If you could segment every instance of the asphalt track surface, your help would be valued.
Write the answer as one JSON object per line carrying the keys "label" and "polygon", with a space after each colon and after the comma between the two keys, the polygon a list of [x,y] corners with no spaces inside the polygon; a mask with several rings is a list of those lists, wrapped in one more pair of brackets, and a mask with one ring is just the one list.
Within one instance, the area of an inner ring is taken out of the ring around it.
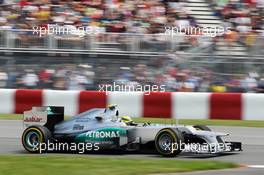
{"label": "asphalt track surface", "polygon": [[[243,152],[235,153],[229,153],[219,156],[215,157],[217,156],[198,154],[193,154],[183,153],[174,159],[187,160],[215,160],[232,162],[247,166],[248,167],[229,170],[213,171],[204,172],[184,173],[182,174],[189,175],[207,175],[211,174],[218,175],[224,175],[228,174],[233,175],[264,175],[264,128],[239,127],[221,126],[211,126],[210,128],[215,131],[230,133],[230,136],[226,137],[225,141],[237,141],[242,142],[243,146]],[[0,154],[9,154],[24,155],[29,153],[25,152],[21,144],[20,138],[22,134],[23,130],[23,126],[22,121],[16,120],[0,120]],[[114,155],[118,156],[135,158],[134,157],[142,158],[146,157],[153,158],[162,158],[158,155],[150,154],[124,154],[120,155]],[[102,154],[96,155],[88,155],[90,156],[114,156],[112,155],[106,155]],[[74,156],[77,154],[64,154],[70,156]]]}

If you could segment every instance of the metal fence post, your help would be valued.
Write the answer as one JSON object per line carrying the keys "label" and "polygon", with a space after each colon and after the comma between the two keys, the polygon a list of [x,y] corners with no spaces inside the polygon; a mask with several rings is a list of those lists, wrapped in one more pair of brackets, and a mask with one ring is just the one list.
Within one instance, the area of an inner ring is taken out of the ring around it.
{"label": "metal fence post", "polygon": [[140,50],[140,43],[138,35],[134,35],[132,36],[133,40],[132,38],[131,49],[131,51],[135,51],[136,52]]}
{"label": "metal fence post", "polygon": [[14,46],[14,39],[13,38],[14,34],[11,32],[13,31],[7,30],[3,33],[5,33],[5,44],[6,48],[14,48],[15,44]]}
{"label": "metal fence post", "polygon": [[57,39],[55,39],[55,35],[53,34],[48,34],[46,38],[47,38],[48,44],[48,49],[58,49]]}

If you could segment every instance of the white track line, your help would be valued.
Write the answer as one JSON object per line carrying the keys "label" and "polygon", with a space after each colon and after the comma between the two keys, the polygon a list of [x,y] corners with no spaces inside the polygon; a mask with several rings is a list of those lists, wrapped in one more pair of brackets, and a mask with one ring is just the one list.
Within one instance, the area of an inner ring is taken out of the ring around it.
{"label": "white track line", "polygon": [[247,165],[247,167],[251,168],[255,168],[264,169],[264,165]]}

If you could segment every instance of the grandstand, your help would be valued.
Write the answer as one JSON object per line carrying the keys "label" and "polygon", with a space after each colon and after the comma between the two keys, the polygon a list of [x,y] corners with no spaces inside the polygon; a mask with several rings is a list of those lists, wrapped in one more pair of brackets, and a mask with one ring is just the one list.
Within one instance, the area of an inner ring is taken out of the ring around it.
{"label": "grandstand", "polygon": [[[55,88],[54,84],[65,84],[56,89],[96,89],[99,83],[111,83],[118,80],[123,83],[134,82],[143,84],[148,83],[165,83],[170,91],[181,90],[178,86],[185,81],[191,85],[190,91],[207,91],[209,88],[202,88],[216,79],[222,82],[228,87],[238,86],[243,87],[243,91],[257,91],[258,82],[262,82],[264,45],[263,38],[263,12],[264,6],[263,1],[244,0],[240,1],[228,0],[224,1],[210,0],[170,0],[134,1],[130,0],[120,1],[85,0],[67,1],[45,0],[38,1],[34,0],[1,0],[0,5],[0,63],[0,82],[7,82],[0,87],[19,88]],[[214,28],[219,27],[230,28],[230,32],[213,37],[199,33],[193,35],[181,34],[171,36],[165,34],[165,26],[179,27],[180,26],[201,28],[206,27]],[[89,27],[100,32],[92,32],[84,35],[68,33],[45,34],[41,36],[34,34],[34,27],[48,29],[48,26],[63,26],[71,30],[75,30],[81,27]],[[62,78],[56,74],[65,66],[70,69],[67,72],[71,75],[78,77],[84,81],[78,84],[87,84],[84,86],[73,85],[69,88],[69,80],[60,82]],[[38,77],[38,84],[31,87],[24,85],[23,78],[28,74],[32,74],[32,70]],[[53,74],[42,80],[49,82],[47,87],[41,79],[40,73],[47,70]],[[10,79],[10,75],[19,74]],[[55,82],[59,79],[59,83]]]}

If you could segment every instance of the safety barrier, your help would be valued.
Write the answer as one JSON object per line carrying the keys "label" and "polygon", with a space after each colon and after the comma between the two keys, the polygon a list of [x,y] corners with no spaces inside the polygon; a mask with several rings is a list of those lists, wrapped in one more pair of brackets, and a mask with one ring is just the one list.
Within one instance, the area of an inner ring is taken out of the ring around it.
{"label": "safety barrier", "polygon": [[149,94],[141,92],[113,92],[106,94],[105,92],[91,91],[68,91],[46,90],[0,89],[0,113],[5,114],[23,113],[23,111],[31,109],[32,106],[65,106],[65,115],[72,116],[93,108],[101,108],[105,107],[109,104],[117,104],[119,109],[120,115],[128,115],[132,117],[142,117],[167,118],[200,119],[219,119],[242,120],[264,120],[264,94],[253,94],[247,93],[243,94],[237,93],[195,93],[173,92],[154,92]]}

